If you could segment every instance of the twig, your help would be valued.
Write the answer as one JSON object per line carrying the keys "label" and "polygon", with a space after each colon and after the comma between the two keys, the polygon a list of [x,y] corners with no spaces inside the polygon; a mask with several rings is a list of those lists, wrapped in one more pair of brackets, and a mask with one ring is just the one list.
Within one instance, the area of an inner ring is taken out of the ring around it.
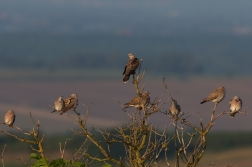
{"label": "twig", "polygon": [[22,133],[26,135],[29,135],[30,137],[31,133],[24,132],[22,129],[16,126],[13,126],[13,128],[15,128],[21,132]]}
{"label": "twig", "polygon": [[29,167],[25,161],[23,159],[21,155],[20,154],[20,158],[18,158],[14,157],[14,158],[22,163],[26,166]]}
{"label": "twig", "polygon": [[[172,95],[169,90],[167,84],[165,82],[165,78],[163,78],[163,82],[166,89],[168,93],[168,94],[173,101]],[[176,94],[180,91],[178,91],[174,94]]]}
{"label": "twig", "polygon": [[4,156],[3,158],[4,154],[4,151],[7,145],[5,144],[3,149],[2,152],[2,157],[1,155],[2,162],[2,166],[4,167]]}
{"label": "twig", "polygon": [[62,151],[61,144],[62,143],[59,143],[60,147],[61,158],[63,159],[64,157],[65,149],[67,142],[67,141],[72,140],[72,138],[70,139],[66,139],[66,141],[65,141],[63,150]]}
{"label": "twig", "polygon": [[48,106],[54,109],[54,106],[52,106],[49,104]]}
{"label": "twig", "polygon": [[124,106],[121,104],[119,100],[118,101],[118,102],[121,106],[123,111],[132,119],[132,116],[126,111]]}
{"label": "twig", "polygon": [[29,112],[31,119],[35,126],[38,127],[39,125],[35,123],[35,122],[31,114],[31,112]]}
{"label": "twig", "polygon": [[[73,156],[72,162],[73,160],[73,163],[76,159],[75,156],[76,158],[77,154],[79,154],[83,147],[86,143],[88,139],[86,138],[82,145],[80,147]],[[80,160],[83,156],[82,154],[80,158],[77,158],[77,160]]]}

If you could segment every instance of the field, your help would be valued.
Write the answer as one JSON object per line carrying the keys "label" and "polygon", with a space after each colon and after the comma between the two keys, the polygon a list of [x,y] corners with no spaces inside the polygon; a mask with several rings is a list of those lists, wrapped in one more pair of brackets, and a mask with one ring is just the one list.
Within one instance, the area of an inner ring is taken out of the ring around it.
{"label": "field", "polygon": [[[45,133],[64,132],[69,130],[69,127],[74,126],[66,116],[61,116],[57,113],[52,114],[49,112],[53,109],[48,105],[53,105],[55,100],[61,95],[65,98],[73,93],[77,93],[79,97],[79,104],[77,111],[85,114],[85,108],[84,104],[88,106],[92,103],[89,116],[90,126],[96,125],[109,127],[119,125],[121,121],[127,120],[127,117],[121,109],[119,102],[123,104],[130,100],[135,96],[135,92],[132,82],[126,84],[122,83],[121,78],[105,79],[100,80],[89,79],[77,80],[72,79],[62,80],[33,80],[1,81],[0,88],[1,93],[0,102],[2,113],[0,116],[2,117],[8,109],[13,109],[17,116],[15,124],[26,129],[32,125],[29,116],[30,111],[36,120],[40,120],[42,129]],[[225,98],[218,106],[217,113],[224,111],[229,111],[229,107],[228,103],[230,99],[236,95],[240,96],[243,101],[243,108],[249,113],[249,107],[252,91],[250,87],[252,83],[252,79],[246,78],[223,79],[219,78],[211,79],[197,78],[184,80],[167,78],[166,82],[171,92],[172,93],[179,92],[173,96],[178,101],[183,111],[190,115],[189,119],[196,123],[200,118],[199,111],[203,118],[203,122],[207,122],[214,104],[209,102],[201,105],[200,101],[212,91],[220,86],[226,86],[226,94]],[[233,119],[226,115],[217,121],[214,129],[228,131],[251,130],[251,114],[246,115],[239,114]],[[169,97],[166,92],[162,81],[162,77],[150,78],[146,77],[142,82],[146,90],[150,91],[151,101],[160,96],[164,93],[162,101],[166,101]],[[169,120],[160,113],[156,116],[151,118],[151,122],[158,125],[161,128],[169,124]],[[170,102],[167,102],[163,107],[163,111],[168,110]],[[69,114],[74,114],[73,112],[69,111]],[[129,111],[134,110],[129,108]]]}

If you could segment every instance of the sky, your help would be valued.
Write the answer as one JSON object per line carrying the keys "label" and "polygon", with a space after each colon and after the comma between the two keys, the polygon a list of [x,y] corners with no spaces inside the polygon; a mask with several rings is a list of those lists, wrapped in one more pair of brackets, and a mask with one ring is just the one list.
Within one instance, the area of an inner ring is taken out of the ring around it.
{"label": "sky", "polygon": [[85,32],[100,31],[111,32],[123,35],[137,35],[145,33],[158,34],[166,34],[170,32],[182,31],[213,32],[221,32],[243,34],[251,34],[251,24],[250,17],[252,13],[251,8],[252,2],[248,1],[226,1],[228,0],[220,1],[165,1],[163,0],[154,2],[149,0],[145,1],[117,1],[113,0],[103,1],[71,1],[67,0],[53,1],[34,1],[26,0],[21,2],[16,0],[12,1],[2,0],[0,10],[0,31],[40,31],[73,32]]}

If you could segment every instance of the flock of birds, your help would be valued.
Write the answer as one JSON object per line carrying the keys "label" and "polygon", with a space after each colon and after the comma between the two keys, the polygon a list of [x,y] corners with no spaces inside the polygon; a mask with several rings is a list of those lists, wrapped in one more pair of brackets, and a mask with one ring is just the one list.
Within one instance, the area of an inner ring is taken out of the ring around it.
{"label": "flock of birds", "polygon": [[[126,83],[129,80],[130,76],[135,74],[135,70],[138,68],[139,64],[139,60],[135,57],[133,53],[128,53],[129,59],[125,67],[125,69],[123,73],[124,77],[122,81]],[[145,106],[149,104],[150,100],[149,91],[145,91],[145,92],[135,97],[129,102],[125,104],[125,108],[130,107],[134,107],[140,110]],[[200,104],[202,104],[206,102],[211,101],[217,104],[221,102],[224,99],[226,92],[225,88],[222,86],[212,92],[205,98],[203,100]],[[230,111],[230,116],[233,117],[242,109],[242,100],[238,97],[240,96],[236,96],[229,101]],[[174,117],[176,119],[181,110],[180,106],[175,99],[171,98],[171,104],[169,110],[169,111]]]}
{"label": "flock of birds", "polygon": [[[61,115],[69,110],[70,110],[74,111],[77,115],[81,114],[76,112],[76,109],[78,105],[78,98],[77,94],[73,94],[68,97],[64,101],[62,96],[61,96],[55,101],[52,113],[56,112],[56,111],[60,112],[60,116]],[[146,92],[141,93],[135,97],[129,102],[124,104],[124,108],[133,107],[134,107],[139,110],[146,106],[150,103],[150,100],[149,91],[144,91]],[[138,67],[139,65],[139,61],[132,52],[128,54],[129,59],[125,67],[123,74],[124,75],[123,82],[127,83],[131,75],[135,76],[135,71]],[[222,86],[212,92],[205,98],[203,100],[200,104],[202,104],[206,102],[211,101],[217,104],[221,102],[224,99],[226,91],[224,87]],[[242,109],[242,100],[237,96],[236,96],[229,101],[230,109],[230,116],[233,117]],[[181,110],[180,105],[178,105],[176,100],[172,98],[171,101],[171,105],[169,109],[169,111],[176,119]],[[9,110],[5,115],[4,119],[4,123],[12,127],[15,121],[15,114],[13,110]]]}

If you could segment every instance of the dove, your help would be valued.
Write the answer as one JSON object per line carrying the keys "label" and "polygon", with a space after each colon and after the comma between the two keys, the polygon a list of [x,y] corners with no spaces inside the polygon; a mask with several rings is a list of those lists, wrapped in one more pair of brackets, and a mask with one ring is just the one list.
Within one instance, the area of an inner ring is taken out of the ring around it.
{"label": "dove", "polygon": [[133,107],[138,108],[136,109],[141,110],[143,106],[145,106],[150,103],[150,98],[149,93],[150,95],[149,91],[145,91],[145,92],[140,95],[139,95],[135,97],[129,102],[124,104],[126,106],[123,108]]}
{"label": "dove", "polygon": [[242,100],[238,97],[240,96],[234,96],[234,98],[233,98],[229,101],[230,109],[230,113],[231,111],[230,116],[231,117],[233,118],[237,112],[239,112],[242,108]]}
{"label": "dove", "polygon": [[5,115],[4,120],[5,124],[9,125],[9,127],[13,127],[13,125],[15,121],[15,114],[13,110],[8,110],[6,114]]}
{"label": "dove", "polygon": [[219,88],[215,90],[211,93],[205,98],[203,100],[200,104],[202,104],[206,102],[211,101],[217,103],[219,103],[224,99],[225,95],[226,92],[224,87],[223,86],[219,87]]}
{"label": "dove", "polygon": [[169,110],[172,115],[173,115],[176,121],[178,118],[178,114],[179,114],[181,110],[180,105],[178,105],[176,100],[172,99],[171,105]]}
{"label": "dove", "polygon": [[80,115],[80,113],[78,113],[77,114],[76,109],[78,105],[78,98],[77,94],[73,94],[71,95],[67,98],[64,100],[65,105],[63,109],[61,111],[60,115],[61,115],[69,110],[75,111],[74,112],[78,115]]}
{"label": "dove", "polygon": [[54,105],[54,109],[51,113],[55,112],[56,111],[60,111],[64,108],[65,104],[62,96],[61,96],[55,101]]}
{"label": "dove", "polygon": [[135,59],[135,55],[133,53],[129,53],[129,55],[128,53],[129,59],[125,67],[123,74],[124,75],[123,82],[126,83],[127,83],[129,79],[131,74],[135,75],[133,74],[135,74],[135,70],[138,68],[139,64],[139,61],[136,57]]}

